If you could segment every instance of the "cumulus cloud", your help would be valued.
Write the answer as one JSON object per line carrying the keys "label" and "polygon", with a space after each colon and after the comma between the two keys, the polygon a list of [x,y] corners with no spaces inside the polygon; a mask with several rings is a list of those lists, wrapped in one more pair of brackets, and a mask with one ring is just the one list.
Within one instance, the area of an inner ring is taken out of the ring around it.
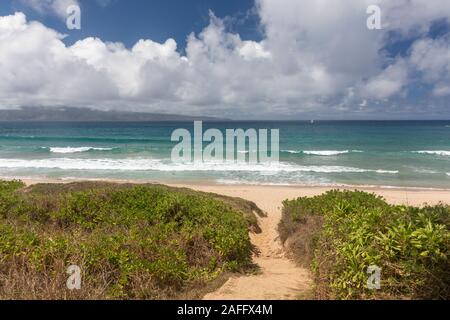
{"label": "cumulus cloud", "polygon": [[382,6],[385,19],[385,27],[391,30],[398,30],[407,35],[413,33],[424,33],[428,31],[432,22],[438,19],[448,19],[450,16],[450,2],[446,0],[435,0],[431,1],[427,0],[398,0],[394,1],[390,0],[378,0],[377,2]]}
{"label": "cumulus cloud", "polygon": [[408,68],[406,64],[403,60],[400,60],[395,63],[389,66],[379,74],[371,78],[363,88],[362,93],[367,97],[379,99],[384,99],[389,97],[399,92],[407,85],[408,77]]}
{"label": "cumulus cloud", "polygon": [[[64,20],[67,16],[67,9],[72,5],[79,5],[78,0],[19,0],[24,4],[30,7],[38,12],[42,14],[54,14],[58,16]],[[107,5],[107,3],[104,4]]]}
{"label": "cumulus cloud", "polygon": [[[404,0],[394,1],[370,0],[347,0],[344,6],[341,2],[329,0],[306,1],[286,0],[257,0],[256,6],[264,33],[263,41],[248,41],[227,30],[222,20],[210,13],[210,23],[198,34],[189,34],[185,54],[181,55],[173,38],[161,43],[146,39],[139,40],[131,49],[120,43],[109,43],[97,38],[86,38],[70,46],[64,44],[62,35],[38,22],[28,22],[23,12],[0,18],[0,73],[3,79],[0,83],[0,103],[2,107],[14,107],[24,105],[58,105],[87,106],[100,108],[193,113],[210,115],[259,117],[264,114],[280,116],[305,112],[318,112],[330,114],[344,110],[366,110],[382,101],[405,96],[415,80],[430,86],[435,97],[450,95],[450,50],[448,37],[433,39],[425,37],[434,20],[450,18],[449,1]],[[383,50],[391,32],[405,38],[420,34],[406,56],[391,58],[384,55]],[[381,5],[383,30],[370,30],[366,28],[366,6],[375,3]],[[70,0],[42,0],[36,10],[49,8],[59,13],[57,5]],[[411,112],[411,105],[405,103],[405,110]]]}
{"label": "cumulus cloud", "polygon": [[412,67],[422,73],[424,81],[429,84],[434,86],[433,93],[438,96],[450,95],[450,37],[448,36],[442,39],[422,39],[418,41],[413,45],[410,60]]}
{"label": "cumulus cloud", "polygon": [[245,59],[247,60],[251,60],[261,58],[271,58],[271,53],[265,50],[263,46],[260,44],[254,41],[243,41],[242,44],[238,50],[239,54]]}

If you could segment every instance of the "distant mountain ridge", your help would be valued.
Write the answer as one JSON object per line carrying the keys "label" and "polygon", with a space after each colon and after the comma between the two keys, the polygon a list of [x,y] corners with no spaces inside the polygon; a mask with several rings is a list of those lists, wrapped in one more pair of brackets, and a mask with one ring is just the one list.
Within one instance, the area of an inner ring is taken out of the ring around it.
{"label": "distant mountain ridge", "polygon": [[168,114],[137,112],[107,111],[96,110],[87,108],[65,107],[54,108],[40,107],[23,107],[19,109],[14,109],[0,110],[0,121],[35,121],[40,122],[51,121],[84,122],[82,121],[103,122],[121,121],[128,122],[175,121],[189,121],[202,120],[206,121],[211,120],[216,121],[225,119],[210,117],[191,116]]}

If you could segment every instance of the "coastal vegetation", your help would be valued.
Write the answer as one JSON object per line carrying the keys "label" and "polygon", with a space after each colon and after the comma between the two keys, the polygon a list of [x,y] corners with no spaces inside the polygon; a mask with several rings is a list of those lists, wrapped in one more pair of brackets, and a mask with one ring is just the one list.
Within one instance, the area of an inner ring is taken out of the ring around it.
{"label": "coastal vegetation", "polygon": [[[297,262],[311,268],[315,277],[315,296],[319,299],[450,299],[450,207],[445,205],[417,207],[389,205],[384,199],[373,194],[357,191],[331,191],[325,194],[310,198],[301,198],[283,203],[283,216],[279,226],[280,236]],[[375,266],[381,269],[379,289],[369,289],[368,285],[370,266]]]}
{"label": "coastal vegetation", "polygon": [[[66,184],[41,184],[27,187],[20,181],[0,181],[0,299],[158,299],[199,298],[212,286],[231,272],[253,271],[252,254],[256,251],[249,240],[249,230],[259,231],[255,214],[262,214],[255,204],[244,200],[157,185],[140,185],[85,182]],[[81,269],[82,283],[80,290],[69,290],[66,285],[68,277],[67,268],[74,265]]]}

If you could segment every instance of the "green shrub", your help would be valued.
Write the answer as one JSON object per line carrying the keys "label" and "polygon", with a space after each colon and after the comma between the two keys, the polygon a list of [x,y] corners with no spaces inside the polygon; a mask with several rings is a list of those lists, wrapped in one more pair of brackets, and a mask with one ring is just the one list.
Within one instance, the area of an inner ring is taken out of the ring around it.
{"label": "green shrub", "polygon": [[[377,298],[449,299],[450,295],[450,207],[442,205],[420,208],[388,205],[381,197],[357,191],[332,191],[323,195],[311,198],[302,198],[284,202],[283,217],[280,227],[280,232],[284,241],[294,236],[297,229],[302,227],[312,217],[321,217],[321,223],[313,235],[310,261],[316,276],[317,296],[321,298],[355,299],[364,298],[370,299]],[[372,265],[380,266],[381,270],[381,290],[368,290],[367,285],[368,276],[367,268]]]}
{"label": "green shrub", "polygon": [[[190,291],[196,284],[206,284],[225,271],[243,271],[250,267],[253,250],[248,233],[251,226],[247,217],[254,213],[238,209],[239,203],[232,199],[217,198],[213,195],[154,185],[122,185],[90,183],[63,185],[39,185],[25,189],[21,182],[0,182],[0,298],[94,298],[98,299],[113,298],[140,299],[173,298]],[[83,272],[83,287],[80,293],[69,292],[65,287],[65,268],[74,264],[80,266]],[[36,279],[30,285],[30,278]]]}
{"label": "green shrub", "polygon": [[21,181],[0,181],[0,218],[5,218],[8,214],[10,210],[16,206],[20,205],[20,200],[16,194],[15,191],[25,186]]}

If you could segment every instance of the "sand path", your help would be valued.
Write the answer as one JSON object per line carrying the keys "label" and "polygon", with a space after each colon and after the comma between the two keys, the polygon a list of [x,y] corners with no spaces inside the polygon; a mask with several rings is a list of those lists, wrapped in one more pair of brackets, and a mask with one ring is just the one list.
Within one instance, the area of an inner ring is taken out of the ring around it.
{"label": "sand path", "polygon": [[259,217],[259,223],[262,230],[260,234],[251,234],[251,241],[260,251],[259,256],[254,256],[254,262],[260,267],[260,271],[256,275],[238,276],[233,276],[220,288],[216,291],[205,296],[204,299],[211,300],[283,300],[305,298],[311,291],[312,279],[308,269],[299,267],[285,256],[285,252],[278,236],[277,226],[281,218],[281,202],[285,199],[285,195],[281,194],[274,200],[274,194],[266,194],[256,193],[251,190],[247,190],[228,188],[220,188],[220,190],[211,190],[210,186],[205,188],[199,187],[194,187],[195,189],[200,190],[220,193],[228,196],[239,197],[255,202],[261,209],[267,213],[267,217]]}

